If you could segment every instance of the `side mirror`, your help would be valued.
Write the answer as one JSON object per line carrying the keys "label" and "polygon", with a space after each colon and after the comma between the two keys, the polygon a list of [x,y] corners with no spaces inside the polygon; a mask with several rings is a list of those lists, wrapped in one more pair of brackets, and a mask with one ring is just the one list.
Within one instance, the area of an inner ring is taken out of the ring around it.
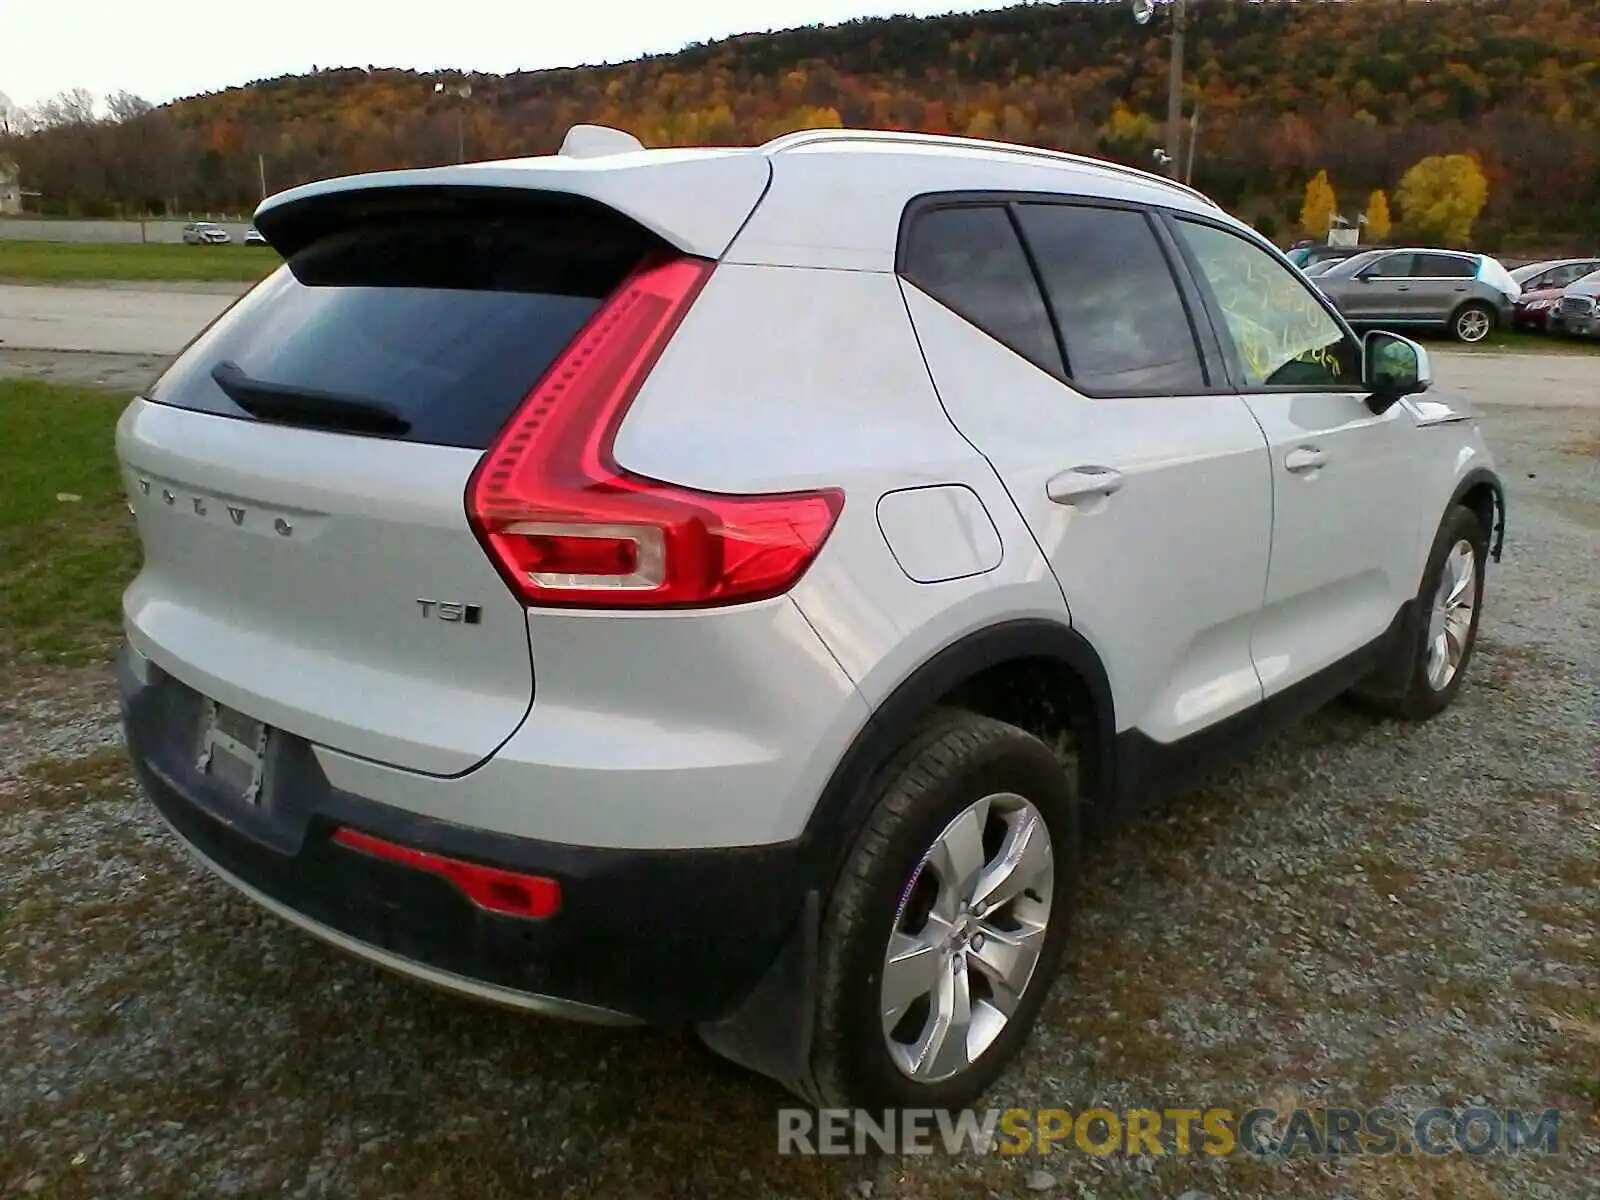
{"label": "side mirror", "polygon": [[1363,380],[1370,393],[1367,404],[1374,413],[1382,414],[1406,396],[1426,392],[1432,385],[1431,365],[1426,350],[1417,343],[1398,335],[1382,331],[1372,331],[1363,338]]}

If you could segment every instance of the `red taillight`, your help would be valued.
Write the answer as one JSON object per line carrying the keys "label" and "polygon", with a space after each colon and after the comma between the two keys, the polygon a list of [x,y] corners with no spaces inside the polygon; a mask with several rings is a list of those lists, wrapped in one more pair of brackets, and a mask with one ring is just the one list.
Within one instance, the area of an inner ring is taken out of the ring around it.
{"label": "red taillight", "polygon": [[552,916],[560,908],[560,886],[555,880],[462,861],[411,848],[342,826],[333,834],[333,840],[350,848],[415,869],[441,876],[454,884],[475,904],[484,909],[498,914],[537,919]]}
{"label": "red taillight", "polygon": [[468,487],[467,508],[473,527],[517,595],[528,605],[603,607],[700,607],[764,599],[791,588],[818,553],[838,517],[844,497],[838,489],[756,496],[728,495],[697,491],[630,474],[613,461],[611,446],[625,411],[714,268],[709,261],[685,258],[639,270],[606,302],[540,380],[481,461]]}

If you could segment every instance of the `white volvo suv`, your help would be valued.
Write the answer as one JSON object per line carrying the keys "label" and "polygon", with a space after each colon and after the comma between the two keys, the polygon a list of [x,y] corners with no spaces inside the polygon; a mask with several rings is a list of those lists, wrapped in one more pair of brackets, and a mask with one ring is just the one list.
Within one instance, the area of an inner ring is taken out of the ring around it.
{"label": "white volvo suv", "polygon": [[1197,192],[1146,173],[1063,153],[913,134],[810,130],[751,149],[643,150],[624,133],[580,125],[557,156],[319,181],[264,201],[255,223],[287,262],[203,332],[121,420],[116,443],[145,557],[124,599],[127,646],[118,668],[130,751],[154,806],[202,863],[267,908],[350,953],[459,993],[577,1019],[693,1027],[712,1049],[822,1104],[955,1106],[983,1093],[1029,1036],[1066,945],[1082,832],[1128,814],[1341,693],[1402,719],[1431,717],[1461,688],[1479,622],[1485,569],[1504,536],[1504,493],[1470,407],[1430,396],[1426,352],[1385,332],[1361,339],[1277,251]]}

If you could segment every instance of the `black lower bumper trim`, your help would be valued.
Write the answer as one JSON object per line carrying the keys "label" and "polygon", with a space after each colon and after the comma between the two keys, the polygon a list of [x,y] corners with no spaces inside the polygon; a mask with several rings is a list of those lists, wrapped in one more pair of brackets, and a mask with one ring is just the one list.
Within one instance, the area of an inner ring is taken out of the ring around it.
{"label": "black lower bumper trim", "polygon": [[[332,788],[307,744],[285,734],[269,750],[268,787],[260,810],[220,795],[194,764],[201,697],[162,674],[142,683],[124,664],[119,673],[127,740],[135,767],[152,802],[183,839],[222,870],[320,925],[423,966],[517,992],[553,997],[666,1025],[715,1020],[735,1009],[774,961],[803,907],[802,855],[796,844],[715,850],[637,851],[584,848],[499,835],[426,818]],[[557,879],[563,892],[561,910],[546,920],[525,920],[486,913],[444,879],[343,847],[330,839],[341,824],[422,850]]]}

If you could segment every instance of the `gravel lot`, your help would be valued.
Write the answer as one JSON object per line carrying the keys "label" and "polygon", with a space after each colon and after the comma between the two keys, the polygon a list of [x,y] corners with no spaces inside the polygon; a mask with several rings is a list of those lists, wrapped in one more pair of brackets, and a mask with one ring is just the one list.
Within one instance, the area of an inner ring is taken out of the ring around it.
{"label": "gravel lot", "polygon": [[[1335,705],[1211,786],[1104,846],[1092,863],[1076,951],[1023,1062],[1004,1079],[993,1103],[1026,1107],[1328,1105],[1560,1107],[1562,1153],[1554,1157],[1295,1159],[945,1157],[811,1159],[776,1155],[778,1091],[704,1056],[684,1038],[545,1023],[436,995],[346,959],[255,909],[195,867],[130,789],[104,670],[40,675],[0,697],[0,1195],[125,1195],[779,1197],[1415,1197],[1568,1199],[1600,1195],[1600,414],[1565,384],[1532,408],[1524,395],[1477,395],[1512,495],[1505,562],[1491,571],[1481,645],[1457,707],[1423,728],[1380,725]],[[106,362],[54,359],[55,372],[106,374]],[[1578,361],[1599,393],[1600,363]]]}

